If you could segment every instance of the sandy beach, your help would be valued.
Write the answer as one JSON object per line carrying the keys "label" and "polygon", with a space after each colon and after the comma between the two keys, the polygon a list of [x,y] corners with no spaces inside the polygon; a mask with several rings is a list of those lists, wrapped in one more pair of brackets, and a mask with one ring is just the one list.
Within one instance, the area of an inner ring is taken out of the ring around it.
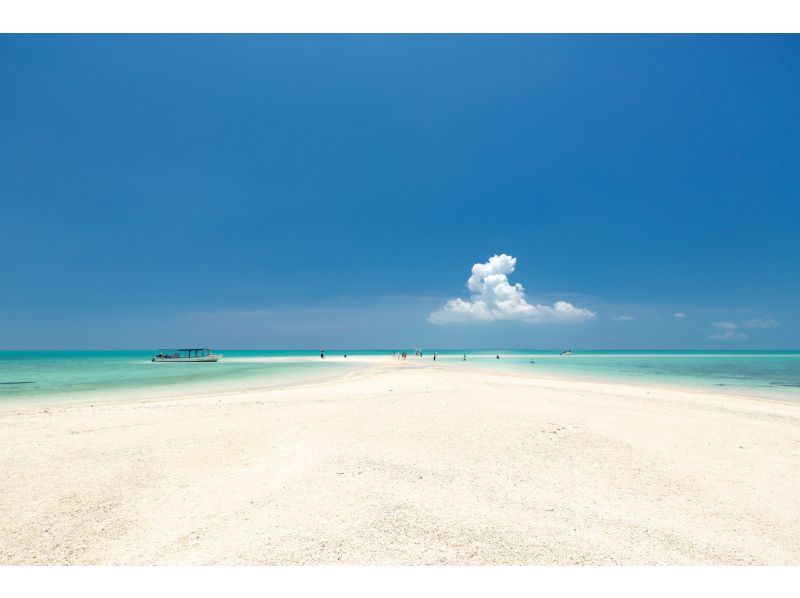
{"label": "sandy beach", "polygon": [[0,563],[10,564],[800,564],[800,405],[638,386],[554,380],[387,359],[377,360],[342,378],[306,386],[158,400],[15,407],[0,409]]}

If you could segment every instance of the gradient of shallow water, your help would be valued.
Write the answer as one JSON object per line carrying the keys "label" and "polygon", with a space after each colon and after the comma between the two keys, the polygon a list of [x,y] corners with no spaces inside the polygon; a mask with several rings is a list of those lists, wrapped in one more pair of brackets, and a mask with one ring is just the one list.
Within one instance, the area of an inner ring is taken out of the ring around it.
{"label": "gradient of shallow water", "polygon": [[225,351],[223,359],[216,363],[155,363],[150,360],[156,351],[0,351],[0,402],[52,399],[75,400],[101,398],[170,396],[203,391],[233,391],[256,387],[269,387],[315,381],[344,373],[353,367],[331,359],[321,364],[311,360],[293,361],[281,361],[280,357],[319,356],[318,352],[283,352]]}
{"label": "gradient of shallow water", "polygon": [[[229,351],[219,363],[160,364],[149,361],[155,351],[0,351],[0,405],[35,400],[79,399],[101,400],[105,398],[167,396],[204,391],[232,391],[256,387],[273,387],[301,382],[312,382],[346,373],[363,366],[344,360],[342,354],[380,356],[391,359],[392,350],[358,351],[327,351],[327,360],[320,360],[318,351]],[[518,373],[701,389],[796,401],[800,401],[800,351],[577,351],[571,356],[561,356],[554,350],[439,350],[437,362],[460,367],[478,367]],[[431,364],[434,350],[426,350],[422,359]],[[415,359],[412,348],[409,359]]]}
{"label": "gradient of shallow water", "polygon": [[[511,351],[479,351],[468,353],[466,362],[494,369],[518,372],[540,373],[544,375],[602,381],[609,381],[679,387],[800,401],[800,351],[576,351],[570,356],[562,356],[556,351],[515,350]],[[460,362],[464,354],[444,350],[439,357],[443,363]]]}

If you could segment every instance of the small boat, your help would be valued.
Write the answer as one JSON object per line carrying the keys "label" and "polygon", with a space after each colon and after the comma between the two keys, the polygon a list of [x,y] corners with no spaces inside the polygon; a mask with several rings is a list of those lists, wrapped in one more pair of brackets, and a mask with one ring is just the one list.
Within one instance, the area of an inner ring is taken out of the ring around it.
{"label": "small boat", "polygon": [[189,362],[193,363],[204,362],[217,362],[222,356],[222,354],[215,354],[211,349],[205,348],[199,348],[195,349],[160,350],[159,353],[152,358],[152,362]]}
{"label": "small boat", "polygon": [[573,351],[568,349],[561,352],[560,351],[560,355],[565,356],[571,356]]}

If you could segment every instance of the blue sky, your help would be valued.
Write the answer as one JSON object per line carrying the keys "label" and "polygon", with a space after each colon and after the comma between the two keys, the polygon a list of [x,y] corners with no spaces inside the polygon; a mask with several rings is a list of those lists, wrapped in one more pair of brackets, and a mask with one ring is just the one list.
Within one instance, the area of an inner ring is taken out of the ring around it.
{"label": "blue sky", "polygon": [[[188,343],[233,348],[376,347],[797,348],[800,331],[800,36],[289,36],[0,36],[0,348],[146,348]],[[523,284],[525,305],[551,307],[561,300],[594,315],[574,318],[511,316],[500,310],[487,321],[468,317],[437,323],[431,316],[456,297],[472,305],[483,297],[466,287],[472,268],[498,253],[517,259],[506,281]]]}

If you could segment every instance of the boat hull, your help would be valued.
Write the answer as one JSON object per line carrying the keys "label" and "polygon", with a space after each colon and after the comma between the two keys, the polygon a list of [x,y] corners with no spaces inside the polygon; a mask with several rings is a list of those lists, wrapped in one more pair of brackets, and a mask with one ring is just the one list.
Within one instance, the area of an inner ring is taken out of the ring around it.
{"label": "boat hull", "polygon": [[217,362],[221,357],[221,355],[207,355],[209,356],[197,357],[174,358],[170,357],[155,357],[151,360],[154,362],[173,363],[192,363]]}

